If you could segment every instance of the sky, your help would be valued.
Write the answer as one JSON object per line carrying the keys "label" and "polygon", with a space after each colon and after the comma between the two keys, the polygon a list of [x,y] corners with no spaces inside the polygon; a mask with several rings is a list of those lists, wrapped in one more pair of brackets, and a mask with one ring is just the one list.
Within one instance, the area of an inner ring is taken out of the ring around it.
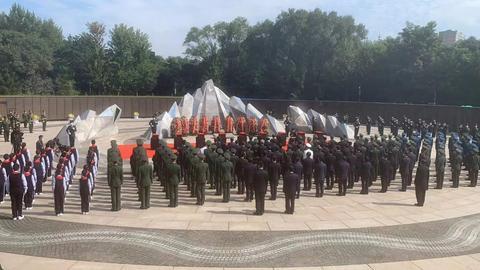
{"label": "sky", "polygon": [[18,3],[43,18],[52,18],[63,30],[65,36],[78,34],[86,30],[85,24],[94,21],[99,21],[105,24],[110,29],[116,24],[123,23],[141,30],[149,35],[153,50],[160,56],[182,56],[184,51],[183,42],[186,35],[192,26],[200,27],[209,24],[213,24],[219,21],[230,21],[236,17],[241,16],[247,18],[251,25],[266,19],[274,20],[280,12],[290,8],[311,10],[318,8],[324,11],[335,11],[341,15],[350,15],[354,17],[356,22],[364,24],[369,32],[368,39],[373,40],[390,36],[396,36],[404,27],[407,21],[417,24],[423,25],[430,21],[437,21],[437,30],[441,31],[449,29],[456,30],[464,33],[467,37],[471,36],[480,37],[480,0],[62,0],[0,0],[0,11],[7,13],[13,3]]}

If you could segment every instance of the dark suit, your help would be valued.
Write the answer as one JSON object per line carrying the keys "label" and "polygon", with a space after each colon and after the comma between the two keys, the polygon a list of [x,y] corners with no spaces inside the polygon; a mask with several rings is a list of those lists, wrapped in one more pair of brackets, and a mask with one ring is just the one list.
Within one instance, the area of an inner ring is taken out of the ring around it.
{"label": "dark suit", "polygon": [[312,158],[308,157],[303,160],[303,168],[304,186],[304,190],[308,190],[307,191],[311,190],[312,183],[312,179],[314,162]]}
{"label": "dark suit", "polygon": [[266,190],[266,186],[268,179],[268,172],[263,169],[259,169],[256,171],[255,178],[255,196],[256,214],[261,215],[264,213],[265,196]]}
{"label": "dark suit", "polygon": [[314,177],[316,188],[316,196],[318,197],[322,197],[324,192],[324,184],[326,176],[327,170],[327,165],[322,161],[316,161],[314,167]]}
{"label": "dark suit", "polygon": [[300,178],[296,173],[292,172],[287,172],[285,176],[283,186],[283,190],[285,194],[286,213],[289,214],[293,214],[294,212],[295,201],[296,187],[296,183],[301,180],[299,180]]}

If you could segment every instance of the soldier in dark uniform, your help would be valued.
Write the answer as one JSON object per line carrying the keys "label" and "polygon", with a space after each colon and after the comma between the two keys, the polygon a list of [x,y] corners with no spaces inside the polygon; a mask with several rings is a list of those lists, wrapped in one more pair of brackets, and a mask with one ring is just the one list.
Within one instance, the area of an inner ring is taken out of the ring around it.
{"label": "soldier in dark uniform", "polygon": [[381,160],[380,161],[380,169],[381,185],[382,187],[380,193],[384,193],[387,192],[388,187],[389,183],[389,179],[391,176],[391,164],[389,160],[388,160],[386,156],[382,156]]}
{"label": "soldier in dark uniform", "polygon": [[33,118],[30,118],[28,122],[28,125],[29,133],[33,133],[33,126],[34,128]]}
{"label": "soldier in dark uniform", "polygon": [[24,128],[27,128],[28,120],[27,112],[24,110],[24,112],[22,114],[22,121]]}
{"label": "soldier in dark uniform", "polygon": [[402,182],[401,187],[399,191],[406,191],[407,186],[408,184],[408,180],[410,168],[410,159],[407,154],[408,153],[404,153],[400,161],[400,173]]}
{"label": "soldier in dark uniform", "polygon": [[158,121],[156,117],[156,115],[154,115],[152,120],[150,120],[149,125],[151,129],[152,134],[156,134],[157,132]]}
{"label": "soldier in dark uniform", "polygon": [[21,132],[19,127],[17,126],[13,131],[11,134],[11,142],[13,145],[14,152],[18,152],[21,148],[21,146],[23,138],[23,132]]}
{"label": "soldier in dark uniform", "polygon": [[38,139],[36,143],[36,152],[42,153],[41,152],[45,149],[45,146],[43,140],[43,135],[39,135]]}
{"label": "soldier in dark uniform", "polygon": [[257,170],[255,174],[254,182],[255,190],[255,204],[256,210],[255,215],[263,215],[264,211],[265,197],[266,190],[266,186],[268,182],[268,174],[266,170],[264,170],[263,166],[264,165],[259,162],[257,166]]}
{"label": "soldier in dark uniform", "polygon": [[372,120],[370,116],[367,116],[366,125],[367,136],[368,135],[372,134],[371,133]]}
{"label": "soldier in dark uniform", "polygon": [[45,111],[46,110],[43,110],[41,116],[40,115],[40,120],[42,123],[42,130],[45,131],[46,131],[47,123],[47,115]]}
{"label": "soldier in dark uniform", "polygon": [[294,212],[295,201],[296,193],[296,184],[299,180],[300,182],[300,177],[294,172],[293,167],[290,167],[284,178],[283,185],[283,190],[285,194],[285,198],[286,208],[285,213],[288,214],[293,214]]}
{"label": "soldier in dark uniform", "polygon": [[476,187],[477,185],[478,178],[479,164],[479,158],[477,153],[472,153],[470,158],[469,171],[470,184],[469,187]]}
{"label": "soldier in dark uniform", "polygon": [[66,134],[67,133],[69,137],[69,141],[70,147],[74,147],[75,145],[75,134],[77,130],[75,124],[74,126],[73,121],[71,121],[66,130]]}
{"label": "soldier in dark uniform", "polygon": [[3,129],[4,139],[5,142],[9,142],[10,136],[10,122],[8,118],[6,117],[4,117],[2,129]]}
{"label": "soldier in dark uniform", "polygon": [[381,137],[382,136],[384,135],[384,127],[385,123],[383,118],[380,116],[379,116],[377,121],[378,131]]}
{"label": "soldier in dark uniform", "polygon": [[439,149],[439,151],[437,153],[435,161],[436,179],[436,189],[442,189],[443,187],[444,178],[446,162],[446,159],[444,150]]}
{"label": "soldier in dark uniform", "polygon": [[359,130],[361,124],[360,121],[359,117],[357,116],[353,124],[354,128],[354,137],[357,138],[358,138]]}
{"label": "soldier in dark uniform", "polygon": [[245,201],[251,202],[253,199],[254,189],[254,185],[256,170],[256,165],[252,163],[254,162],[248,161],[244,170],[246,189],[246,196]]}
{"label": "soldier in dark uniform", "polygon": [[339,192],[337,195],[341,196],[345,196],[347,187],[348,175],[350,169],[350,165],[349,164],[345,159],[346,158],[342,156],[340,160],[338,165],[339,169],[340,170],[338,174],[339,178],[338,180],[339,184]]}
{"label": "soldier in dark uniform", "polygon": [[232,181],[233,169],[233,165],[230,161],[230,156],[229,154],[225,154],[225,161],[220,165],[221,167],[221,179],[223,188],[222,193],[223,191],[223,202],[229,202],[230,198],[230,190]]}
{"label": "soldier in dark uniform", "polygon": [[458,188],[459,186],[459,178],[461,171],[462,157],[460,152],[458,152],[454,151],[452,156],[451,159],[452,183],[453,181],[452,186],[454,188]]}
{"label": "soldier in dark uniform", "polygon": [[303,190],[307,191],[311,190],[312,182],[313,170],[314,162],[311,156],[311,152],[307,152],[306,154],[306,158],[304,159],[303,160],[302,164],[303,168],[304,186]]}
{"label": "soldier in dark uniform", "polygon": [[123,169],[121,165],[119,164],[118,160],[113,160],[113,161],[108,170],[108,184],[110,188],[111,194],[112,211],[117,211],[121,210],[121,187],[123,183]]}
{"label": "soldier in dark uniform", "polygon": [[180,182],[180,172],[181,168],[180,167],[175,161],[176,161],[176,157],[174,156],[173,155],[171,164],[168,167],[168,177],[169,189],[168,187],[170,201],[168,206],[171,207],[177,207],[178,205],[178,186]]}
{"label": "soldier in dark uniform", "polygon": [[151,186],[153,183],[153,169],[151,165],[149,164],[147,159],[142,159],[141,161],[141,165],[138,167],[137,172],[138,183],[137,184],[139,191],[139,195],[141,203],[141,209],[148,209],[150,206],[150,190]]}
{"label": "soldier in dark uniform", "polygon": [[205,157],[203,154],[199,154],[199,157],[201,161],[196,164],[195,169],[196,187],[197,205],[203,205],[205,201],[205,185],[209,177],[208,173],[209,175],[208,165],[205,161]]}
{"label": "soldier in dark uniform", "polygon": [[362,189],[360,193],[361,194],[368,194],[368,190],[370,181],[372,177],[371,175],[372,171],[372,165],[369,158],[367,156],[364,161],[361,167],[361,177]]}
{"label": "soldier in dark uniform", "polygon": [[300,187],[301,179],[303,178],[303,166],[299,158],[294,162],[293,167],[293,168],[296,174],[299,175],[300,179],[300,181],[297,182],[297,191],[296,198],[298,199],[300,195]]}
{"label": "soldier in dark uniform", "polygon": [[324,184],[327,172],[327,166],[324,161],[323,155],[319,156],[319,154],[315,154],[314,174],[314,178],[316,189],[316,197],[323,197],[324,189]]}
{"label": "soldier in dark uniform", "polygon": [[270,162],[268,169],[268,174],[269,178],[270,188],[271,195],[270,200],[276,200],[277,194],[277,189],[279,181],[280,176],[281,166],[279,162],[278,163],[277,158],[273,157],[272,162]]}
{"label": "soldier in dark uniform", "polygon": [[429,171],[428,173],[429,167],[428,169],[427,161],[423,160],[422,159],[419,163],[415,177],[415,189],[417,201],[416,206],[423,206],[424,204],[425,199],[426,191],[428,188],[428,177]]}

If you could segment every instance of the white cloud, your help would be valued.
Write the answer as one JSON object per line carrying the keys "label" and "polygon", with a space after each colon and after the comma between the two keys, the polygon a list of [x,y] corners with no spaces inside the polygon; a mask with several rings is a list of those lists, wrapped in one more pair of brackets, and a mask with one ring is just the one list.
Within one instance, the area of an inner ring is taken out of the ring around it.
{"label": "white cloud", "polygon": [[[119,23],[125,23],[146,32],[150,37],[154,50],[159,54],[164,56],[173,55],[181,55],[184,50],[182,44],[185,36],[191,26],[201,26],[219,21],[230,20],[238,16],[246,17],[251,24],[266,19],[274,19],[281,11],[290,8],[299,8],[310,9],[319,8],[326,11],[336,11],[342,15],[351,15],[359,22],[365,24],[368,30],[370,39],[375,39],[379,36],[384,37],[390,35],[395,36],[405,25],[406,20],[418,24],[424,24],[429,21],[437,21],[439,30],[450,29],[456,29],[468,35],[480,36],[480,0],[472,0],[345,0],[238,0],[234,1],[218,0],[79,0],[18,0],[17,2],[45,18],[52,17],[63,29],[65,34],[76,34],[85,30],[85,23],[92,21],[99,21],[104,23],[110,28]],[[0,9],[6,10],[15,0],[1,0]]]}

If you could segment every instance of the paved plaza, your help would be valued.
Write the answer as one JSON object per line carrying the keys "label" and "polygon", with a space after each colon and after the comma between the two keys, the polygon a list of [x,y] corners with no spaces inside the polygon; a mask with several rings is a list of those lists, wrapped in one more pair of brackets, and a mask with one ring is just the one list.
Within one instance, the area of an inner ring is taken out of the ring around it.
{"label": "paved plaza", "polygon": [[[368,195],[361,195],[359,183],[343,197],[335,196],[337,189],[326,191],[324,198],[315,198],[315,191],[304,191],[297,202],[294,216],[282,214],[285,209],[283,193],[280,187],[278,200],[270,201],[267,193],[264,216],[254,216],[254,202],[244,202],[244,195],[237,195],[233,188],[230,203],[221,203],[222,197],[214,195],[214,190],[207,190],[205,206],[195,206],[196,198],[190,198],[185,186],[180,185],[179,208],[167,208],[168,202],[158,182],[153,185],[151,209],[140,210],[135,186],[127,161],[124,168],[125,177],[122,193],[122,211],[111,213],[110,194],[105,175],[106,152],[111,138],[97,139],[100,152],[100,169],[89,215],[81,215],[78,185],[75,180],[66,198],[65,216],[55,217],[50,181],[45,184],[43,194],[36,197],[33,209],[25,212],[26,219],[12,222],[9,198],[0,207],[0,264],[5,269],[177,269],[205,267],[209,269],[244,268],[268,269],[284,267],[314,269],[480,269],[480,188],[467,187],[466,172],[462,172],[460,189],[449,188],[450,168],[446,169],[444,190],[434,190],[434,161],[431,166],[430,187],[424,207],[415,207],[415,194],[413,186],[405,192],[399,192],[399,174],[386,193],[380,193],[380,180],[374,183]],[[146,131],[149,119],[122,119],[119,123],[119,134],[113,137],[120,144],[131,144]],[[51,122],[46,133],[36,126],[33,134],[24,134],[28,147],[33,148],[38,135],[43,134],[46,139],[53,138],[62,127],[63,122]],[[10,152],[11,145],[0,141],[0,153]],[[78,166],[83,164],[87,144],[79,147],[81,159]]]}

